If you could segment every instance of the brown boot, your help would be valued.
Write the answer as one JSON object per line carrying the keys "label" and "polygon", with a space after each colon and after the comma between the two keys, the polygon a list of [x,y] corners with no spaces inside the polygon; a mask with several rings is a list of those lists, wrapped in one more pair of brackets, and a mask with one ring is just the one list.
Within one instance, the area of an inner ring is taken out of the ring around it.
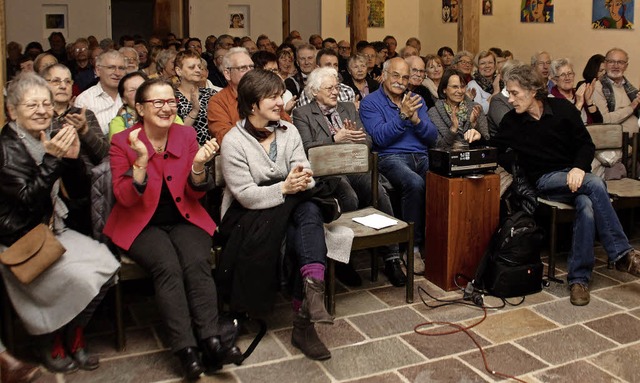
{"label": "brown boot", "polygon": [[324,303],[325,281],[312,278],[304,278],[304,297],[300,312],[301,317],[307,318],[314,323],[322,323],[333,324],[334,318],[327,311]]}
{"label": "brown boot", "polygon": [[621,271],[625,271],[635,276],[640,276],[640,251],[633,249],[626,255],[621,259],[616,262],[616,268]]}
{"label": "brown boot", "polygon": [[304,318],[297,314],[294,319],[292,335],[291,340],[291,344],[295,347],[301,350],[304,355],[313,360],[325,360],[331,358],[331,353],[322,342],[319,338],[315,329],[314,325],[308,318]]}
{"label": "brown boot", "polygon": [[7,351],[0,352],[0,379],[1,383],[26,383],[31,382],[38,378],[41,372],[39,367],[37,366],[22,362],[14,357]]}

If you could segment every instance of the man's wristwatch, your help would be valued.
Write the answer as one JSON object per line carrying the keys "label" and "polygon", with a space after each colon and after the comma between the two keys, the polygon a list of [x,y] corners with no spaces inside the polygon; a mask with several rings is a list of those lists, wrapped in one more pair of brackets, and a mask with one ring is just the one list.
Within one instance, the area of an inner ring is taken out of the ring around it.
{"label": "man's wristwatch", "polygon": [[402,112],[400,112],[399,116],[401,120],[405,121],[409,119],[409,116]]}

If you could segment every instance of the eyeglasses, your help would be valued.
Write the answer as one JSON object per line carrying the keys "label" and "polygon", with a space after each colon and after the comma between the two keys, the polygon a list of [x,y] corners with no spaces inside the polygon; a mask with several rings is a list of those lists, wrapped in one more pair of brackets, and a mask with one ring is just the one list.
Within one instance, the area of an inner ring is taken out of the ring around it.
{"label": "eyeglasses", "polygon": [[321,89],[323,89],[329,92],[329,93],[338,92],[340,91],[340,86],[338,85],[334,85],[336,86],[321,87]]}
{"label": "eyeglasses", "polygon": [[402,76],[402,75],[396,72],[390,72],[386,71],[394,81],[398,81],[398,80],[402,79],[402,81],[409,81],[410,77],[409,75]]}
{"label": "eyeglasses", "polygon": [[341,50],[348,50],[352,47],[348,46],[338,46],[338,49]]}
{"label": "eyeglasses", "polygon": [[275,68],[263,68],[263,69],[273,73],[276,73],[276,75],[279,71],[277,67]]}
{"label": "eyeglasses", "polygon": [[65,80],[58,78],[55,78],[51,79],[47,79],[45,80],[54,86],[59,87],[64,83],[65,86],[70,86],[74,83],[73,80],[69,79],[63,79]]}
{"label": "eyeglasses", "polygon": [[463,65],[471,65],[473,64],[472,61],[466,60],[460,60],[459,63]]}
{"label": "eyeglasses", "polygon": [[76,47],[75,52],[83,52],[89,50],[85,47],[81,48],[77,48]]}
{"label": "eyeglasses", "polygon": [[565,72],[567,73],[562,73],[555,77],[563,79],[572,78],[576,75],[575,74],[574,72]]}
{"label": "eyeglasses", "polygon": [[421,69],[411,68],[411,74],[425,75],[424,74],[426,73],[426,70]]}
{"label": "eyeglasses", "polygon": [[613,65],[623,66],[627,64],[629,62],[625,60],[613,60],[607,59],[604,61],[608,64]]}
{"label": "eyeglasses", "polygon": [[46,110],[51,110],[53,109],[53,105],[51,101],[43,101],[42,103],[32,102],[17,104],[24,106],[27,110],[31,112],[35,112],[37,110],[41,107],[45,109]]}
{"label": "eyeglasses", "polygon": [[244,66],[231,67],[227,67],[227,68],[229,71],[234,70],[236,70],[240,72],[241,73],[245,73],[249,71],[254,69],[254,65],[242,65]]}
{"label": "eyeglasses", "polygon": [[138,62],[138,56],[134,57],[136,58],[130,57],[125,57],[124,61],[127,63],[134,63]]}
{"label": "eyeglasses", "polygon": [[547,66],[551,65],[551,61],[537,61],[536,64],[538,66]]}
{"label": "eyeglasses", "polygon": [[165,104],[169,106],[170,108],[174,108],[177,107],[178,103],[176,98],[170,98],[168,99],[155,99],[145,100],[141,102],[144,103],[150,103],[157,109],[163,108]]}
{"label": "eyeglasses", "polygon": [[364,57],[368,59],[371,59],[376,57],[376,55],[374,54],[363,54]]}
{"label": "eyeglasses", "polygon": [[111,65],[107,66],[101,65],[96,65],[106,70],[108,72],[114,72],[118,71],[123,72],[127,71],[125,66],[121,66]]}

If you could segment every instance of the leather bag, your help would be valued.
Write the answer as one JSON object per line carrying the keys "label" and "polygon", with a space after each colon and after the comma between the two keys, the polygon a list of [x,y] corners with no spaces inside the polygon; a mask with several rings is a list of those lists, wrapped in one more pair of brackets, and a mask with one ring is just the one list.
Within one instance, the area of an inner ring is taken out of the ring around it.
{"label": "leather bag", "polygon": [[63,255],[66,250],[62,244],[57,240],[54,234],[48,225],[41,223],[34,228],[18,240],[0,255],[0,262],[8,267],[19,281],[24,284],[29,284]]}

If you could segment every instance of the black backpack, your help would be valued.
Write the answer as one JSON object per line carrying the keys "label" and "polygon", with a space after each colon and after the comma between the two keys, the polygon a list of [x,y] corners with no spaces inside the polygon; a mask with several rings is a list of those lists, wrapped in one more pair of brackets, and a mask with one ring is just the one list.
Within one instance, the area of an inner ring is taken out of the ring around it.
{"label": "black backpack", "polygon": [[491,295],[503,298],[517,297],[536,293],[542,290],[543,276],[543,265],[540,258],[540,253],[543,237],[543,232],[531,215],[523,211],[519,211],[507,217],[500,228],[494,233],[489,246],[478,267],[475,278],[473,283],[474,287]]}

